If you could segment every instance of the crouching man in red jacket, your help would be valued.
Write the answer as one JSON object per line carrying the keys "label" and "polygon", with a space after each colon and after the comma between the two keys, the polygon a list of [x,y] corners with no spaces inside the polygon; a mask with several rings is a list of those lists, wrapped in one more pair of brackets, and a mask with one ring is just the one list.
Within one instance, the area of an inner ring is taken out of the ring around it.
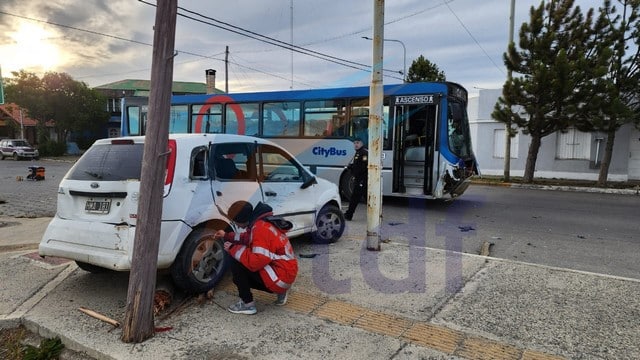
{"label": "crouching man in red jacket", "polygon": [[245,201],[237,201],[230,206],[228,213],[229,218],[234,222],[237,228],[244,228],[245,232],[232,232],[226,233],[222,230],[217,231],[216,237],[224,238],[224,249],[232,256],[231,267],[233,281],[238,290],[240,301],[230,306],[228,310],[233,313],[251,315],[257,312],[251,289],[255,289],[277,294],[277,299],[274,304],[281,306],[286,304],[289,290],[297,275],[298,265],[293,249],[285,232],[291,228],[291,223],[278,217],[274,217],[270,206],[260,202],[253,208],[251,204]]}

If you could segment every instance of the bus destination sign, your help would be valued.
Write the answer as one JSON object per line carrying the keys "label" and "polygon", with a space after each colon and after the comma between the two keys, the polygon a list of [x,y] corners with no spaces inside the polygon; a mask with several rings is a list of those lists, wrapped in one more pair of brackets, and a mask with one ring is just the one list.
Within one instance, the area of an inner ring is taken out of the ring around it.
{"label": "bus destination sign", "polygon": [[396,99],[395,104],[398,105],[421,104],[433,104],[434,102],[434,95],[412,95],[410,96],[397,96]]}

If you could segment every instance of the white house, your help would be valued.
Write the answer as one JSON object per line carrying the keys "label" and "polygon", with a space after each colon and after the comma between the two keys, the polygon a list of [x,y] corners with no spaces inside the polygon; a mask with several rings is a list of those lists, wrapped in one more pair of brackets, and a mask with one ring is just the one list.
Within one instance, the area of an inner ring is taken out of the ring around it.
{"label": "white house", "polygon": [[[598,132],[587,133],[571,128],[565,131],[543,137],[537,159],[534,178],[553,178],[597,180],[606,140],[606,134]],[[505,125],[492,119],[491,114],[498,98],[501,94],[502,89],[491,89],[489,90],[480,90],[478,95],[469,98],[469,117],[474,149],[481,173],[485,175],[503,175],[504,169],[505,137]],[[609,169],[608,181],[640,180],[640,132],[630,123],[619,129],[616,135],[612,160]],[[520,132],[511,140],[510,176],[523,176],[531,137]]]}

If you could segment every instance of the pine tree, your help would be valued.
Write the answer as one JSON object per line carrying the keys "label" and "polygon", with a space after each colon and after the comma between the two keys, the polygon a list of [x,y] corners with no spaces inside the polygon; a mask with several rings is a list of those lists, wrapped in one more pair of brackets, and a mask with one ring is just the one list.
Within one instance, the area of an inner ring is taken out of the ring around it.
{"label": "pine tree", "polygon": [[406,82],[414,82],[437,81],[445,81],[446,79],[445,73],[439,69],[437,65],[431,62],[422,55],[420,55],[417,59],[413,61],[407,73],[406,78]]}
{"label": "pine tree", "polygon": [[[521,128],[523,133],[530,135],[531,141],[526,162],[523,182],[532,183],[539,149],[543,137],[565,129],[576,123],[583,109],[586,84],[591,80],[590,61],[588,57],[587,47],[591,24],[593,23],[593,9],[590,9],[585,18],[579,6],[574,7],[574,0],[560,0],[556,1],[543,2],[537,7],[531,7],[529,23],[522,24],[519,34],[519,49],[511,43],[504,57],[506,67],[514,73],[513,77],[505,82],[503,93],[495,107],[491,117],[504,123],[509,120]],[[524,115],[514,109],[520,108]]]}
{"label": "pine tree", "polygon": [[640,0],[620,0],[621,13],[611,5],[611,0],[605,0],[603,6],[599,8],[599,15],[594,27],[590,45],[600,58],[601,64],[605,64],[604,71],[595,74],[587,104],[588,110],[581,122],[577,124],[578,128],[584,131],[599,131],[606,134],[605,149],[599,172],[598,186],[606,186],[610,164],[612,159],[616,132],[625,124],[634,122],[640,126]]}

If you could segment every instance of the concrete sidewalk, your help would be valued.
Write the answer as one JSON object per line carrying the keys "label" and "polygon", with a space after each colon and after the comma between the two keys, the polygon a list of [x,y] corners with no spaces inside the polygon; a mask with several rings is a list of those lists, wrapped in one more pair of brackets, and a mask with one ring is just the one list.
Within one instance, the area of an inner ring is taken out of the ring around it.
{"label": "concrete sidewalk", "polygon": [[[120,341],[121,330],[85,314],[77,309],[84,307],[119,321],[123,321],[126,308],[128,273],[90,274],[65,261],[42,261],[33,250],[49,220],[13,219],[18,225],[0,228],[0,272],[3,278],[0,293],[0,327],[9,327],[21,323],[46,337],[60,336],[66,346],[97,359],[299,359],[544,359],[571,358],[600,359],[640,359],[640,281],[414,246],[410,240],[397,235],[382,244],[382,252],[369,252],[365,248],[366,223],[349,221],[345,237],[335,244],[321,246],[297,238],[292,241],[297,254],[306,255],[299,259],[300,273],[286,307],[272,306],[275,295],[257,292],[258,314],[253,316],[230,314],[225,307],[236,300],[234,287],[227,277],[216,287],[213,299],[200,303],[194,299],[174,299],[174,306],[156,317],[156,336],[140,344],[127,344]],[[21,239],[6,239],[16,233],[24,234]]]}

